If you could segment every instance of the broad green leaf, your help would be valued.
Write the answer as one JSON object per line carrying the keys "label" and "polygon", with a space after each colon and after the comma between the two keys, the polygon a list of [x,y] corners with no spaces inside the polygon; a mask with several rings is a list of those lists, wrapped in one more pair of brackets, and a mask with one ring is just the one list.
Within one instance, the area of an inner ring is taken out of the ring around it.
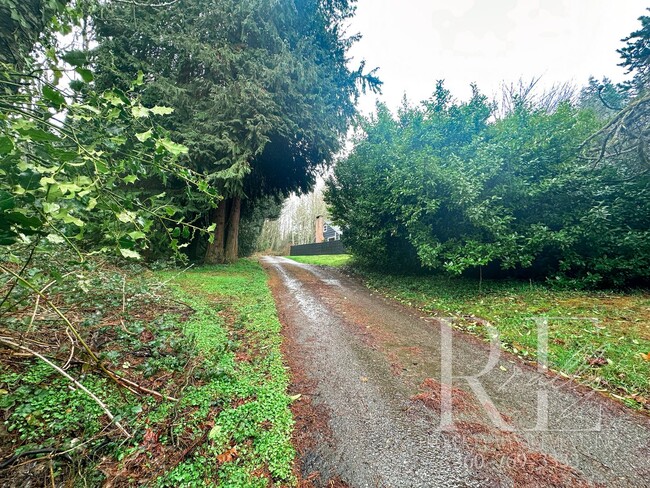
{"label": "broad green leaf", "polygon": [[0,230],[0,246],[6,246],[14,244],[17,240],[18,234],[15,232],[11,230]]}
{"label": "broad green leaf", "polygon": [[15,207],[15,200],[13,196],[9,193],[3,190],[0,190],[0,210],[4,211],[11,209]]}
{"label": "broad green leaf", "polygon": [[68,193],[73,195],[81,191],[83,189],[74,183],[60,183],[59,186],[60,189],[64,195],[68,194]]}
{"label": "broad green leaf", "polygon": [[3,215],[6,221],[16,224],[20,226],[23,232],[27,229],[39,229],[43,225],[39,218],[35,216],[29,216],[19,211],[15,211]]}
{"label": "broad green leaf", "polygon": [[137,252],[129,249],[120,248],[120,252],[125,258],[140,259],[141,259],[141,255]]}
{"label": "broad green leaf", "polygon": [[54,178],[50,177],[42,177],[40,180],[40,185],[42,186],[53,185],[57,185],[57,181]]}
{"label": "broad green leaf", "polygon": [[78,105],[78,108],[82,109],[87,110],[95,114],[100,114],[101,112],[100,110],[95,107],[85,104],[81,104],[83,105]]}
{"label": "broad green leaf", "polygon": [[55,108],[59,109],[66,103],[65,98],[60,91],[53,88],[48,85],[45,85],[42,90],[43,97],[50,102],[51,106],[55,107]]}
{"label": "broad green leaf", "polygon": [[221,425],[215,424],[209,432],[208,434],[208,438],[209,440],[213,440],[218,439],[221,433],[222,429]]}
{"label": "broad green leaf", "polygon": [[60,57],[69,64],[76,67],[81,66],[87,63],[87,53],[83,51],[79,50],[71,50],[63,53]]}
{"label": "broad green leaf", "polygon": [[139,71],[136,79],[131,82],[132,86],[135,87],[140,86],[144,84],[144,74],[141,70]]}
{"label": "broad green leaf", "polygon": [[140,231],[134,231],[127,234],[134,240],[138,240],[146,238],[146,234]]}
{"label": "broad green leaf", "polygon": [[126,223],[131,223],[135,221],[135,217],[136,217],[135,213],[127,210],[125,210],[116,215],[116,216],[121,222]]}
{"label": "broad green leaf", "polygon": [[167,138],[159,139],[159,145],[166,149],[170,153],[175,156],[188,153],[188,148],[185,146],[174,142]]}
{"label": "broad green leaf", "polygon": [[80,219],[70,214],[65,214],[62,219],[64,223],[71,223],[79,227],[82,227],[86,224]]}
{"label": "broad green leaf", "polygon": [[156,115],[166,115],[170,114],[174,112],[174,110],[172,107],[160,106],[154,106],[151,110],[152,113]]}
{"label": "broad green leaf", "polygon": [[98,202],[99,201],[95,198],[91,198],[86,208],[88,210],[93,210],[96,206]]}
{"label": "broad green leaf", "polygon": [[132,107],[131,111],[134,117],[139,118],[149,117],[150,110],[140,105],[137,105]]}
{"label": "broad green leaf", "polygon": [[13,150],[14,146],[13,141],[8,137],[4,136],[0,136],[0,154],[7,154],[9,153]]}
{"label": "broad green leaf", "polygon": [[101,174],[108,174],[109,172],[109,168],[105,161],[100,159],[97,159],[93,160],[95,165],[96,171]]}
{"label": "broad green leaf", "polygon": [[43,205],[43,211],[47,214],[56,214],[61,209],[60,205],[56,203],[44,202]]}
{"label": "broad green leaf", "polygon": [[[125,104],[125,100],[117,93],[113,91],[107,91],[101,96],[112,105],[116,107],[120,106]],[[119,116],[119,111],[115,113]]]}
{"label": "broad green leaf", "polygon": [[138,178],[137,177],[136,175],[128,175],[123,178],[123,181],[128,184],[131,184],[136,182]]}
{"label": "broad green leaf", "polygon": [[35,128],[30,128],[28,129],[18,129],[18,132],[22,135],[33,141],[38,142],[51,142],[58,141],[59,137],[47,131]]}
{"label": "broad green leaf", "polygon": [[94,76],[92,72],[88,69],[77,67],[75,70],[81,77],[84,82],[89,83],[93,81],[94,80]]}
{"label": "broad green leaf", "polygon": [[136,134],[136,138],[141,142],[144,142],[151,138],[153,131],[152,133],[152,129],[147,130],[147,131],[139,133]]}

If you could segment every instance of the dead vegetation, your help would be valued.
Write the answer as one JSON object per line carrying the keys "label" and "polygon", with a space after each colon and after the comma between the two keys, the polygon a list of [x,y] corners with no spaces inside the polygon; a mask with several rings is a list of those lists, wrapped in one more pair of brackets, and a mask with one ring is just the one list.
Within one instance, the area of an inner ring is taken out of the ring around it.
{"label": "dead vegetation", "polygon": [[[0,420],[5,428],[0,428],[0,486],[64,486],[91,465],[104,473],[108,486],[122,486],[154,479],[157,473],[168,469],[181,460],[196,441],[194,432],[176,432],[174,445],[164,447],[156,440],[172,429],[175,417],[182,417],[188,413],[181,411],[139,434],[144,419],[162,403],[174,404],[185,387],[194,381],[191,374],[202,358],[190,356],[187,341],[179,327],[192,313],[191,308],[156,289],[150,281],[127,279],[123,270],[106,263],[95,262],[76,267],[61,277],[46,280],[38,289],[30,289],[5,274],[0,293],[4,298],[0,330]],[[107,454],[135,435],[137,448],[120,463]],[[174,364],[163,358],[174,354]],[[57,401],[64,410],[57,413]],[[143,456],[150,460],[145,466]]]}

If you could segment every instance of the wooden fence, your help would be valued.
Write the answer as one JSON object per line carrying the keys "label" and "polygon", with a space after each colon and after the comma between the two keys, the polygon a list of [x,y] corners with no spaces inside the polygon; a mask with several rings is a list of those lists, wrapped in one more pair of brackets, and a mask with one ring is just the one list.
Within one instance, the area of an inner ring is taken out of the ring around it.
{"label": "wooden fence", "polygon": [[291,256],[304,256],[323,255],[344,254],[347,252],[343,244],[340,240],[335,241],[329,241],[321,243],[316,243],[301,245],[291,246],[290,253]]}

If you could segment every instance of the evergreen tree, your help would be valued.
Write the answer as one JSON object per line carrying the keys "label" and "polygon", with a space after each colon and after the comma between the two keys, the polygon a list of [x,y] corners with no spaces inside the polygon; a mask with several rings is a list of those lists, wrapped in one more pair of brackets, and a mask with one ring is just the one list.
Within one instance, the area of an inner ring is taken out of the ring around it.
{"label": "evergreen tree", "polygon": [[616,166],[624,170],[624,178],[638,178],[650,172],[650,155],[648,154],[649,136],[647,128],[650,123],[650,95],[648,88],[650,81],[650,16],[639,17],[642,27],[625,38],[626,45],[618,51],[623,60],[621,64],[634,74],[632,83],[627,84],[625,96],[630,100],[621,107],[611,107],[618,110],[601,129],[591,136],[583,145],[585,157],[591,160],[593,165],[607,165]]}
{"label": "evergreen tree", "polygon": [[467,273],[528,278],[552,278],[556,281],[584,286],[647,284],[650,280],[650,182],[646,174],[629,178],[627,167],[614,164],[587,165],[579,153],[580,144],[603,122],[594,111],[562,103],[553,111],[518,102],[506,116],[495,120],[491,115],[492,106],[477,90],[468,102],[456,103],[440,83],[432,98],[419,107],[403,106],[396,116],[382,105],[373,118],[363,121],[362,130],[349,157],[335,165],[334,178],[329,182],[327,197],[334,220],[344,227],[343,241],[359,263],[385,270],[427,269],[455,274]]}
{"label": "evergreen tree", "polygon": [[186,165],[209,176],[212,184],[224,197],[217,207],[202,212],[217,226],[205,260],[211,263],[236,260],[238,253],[239,224],[243,197],[256,201],[266,195],[283,195],[291,191],[305,191],[312,186],[317,168],[330,162],[355,112],[355,100],[361,87],[377,88],[378,80],[371,74],[348,70],[346,52],[355,38],[344,39],[343,24],[353,13],[353,4],[347,1],[301,0],[276,2],[267,0],[181,0],[161,9],[113,2],[101,8],[95,17],[99,46],[95,51],[99,85],[122,86],[140,71],[146,74],[145,100],[171,106],[175,109],[166,126],[189,150]]}
{"label": "evergreen tree", "polygon": [[619,65],[626,67],[629,73],[633,73],[636,88],[641,91],[645,89],[650,81],[650,16],[644,15],[639,18],[641,25],[640,29],[632,33],[622,41],[626,42],[626,46],[617,51],[624,61]]}

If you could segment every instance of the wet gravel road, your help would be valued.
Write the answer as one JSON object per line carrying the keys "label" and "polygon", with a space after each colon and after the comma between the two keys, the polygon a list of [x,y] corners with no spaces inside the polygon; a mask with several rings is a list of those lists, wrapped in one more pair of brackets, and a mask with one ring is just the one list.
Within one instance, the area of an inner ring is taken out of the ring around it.
{"label": "wet gravel road", "polygon": [[[437,318],[423,317],[416,311],[375,295],[354,279],[334,269],[304,265],[284,258],[264,257],[261,262],[269,272],[285,336],[285,350],[294,378],[293,393],[302,395],[294,404],[302,475],[316,486],[327,486],[335,479],[353,487],[520,487],[573,486],[650,487],[650,419],[596,393],[557,376],[545,374],[507,354],[491,357],[489,345],[452,329]],[[453,414],[444,407],[451,404]]]}

